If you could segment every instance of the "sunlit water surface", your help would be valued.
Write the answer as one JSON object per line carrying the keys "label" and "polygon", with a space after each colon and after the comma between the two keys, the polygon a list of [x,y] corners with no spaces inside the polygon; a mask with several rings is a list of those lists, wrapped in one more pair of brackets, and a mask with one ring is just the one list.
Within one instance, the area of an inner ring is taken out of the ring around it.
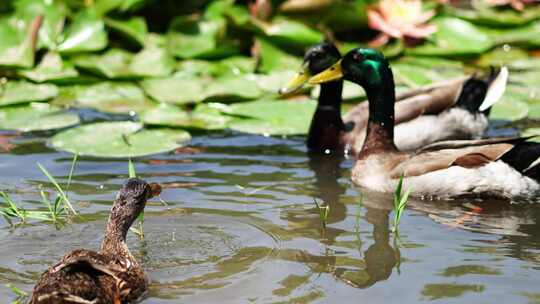
{"label": "sunlit water surface", "polygon": [[[142,263],[151,280],[150,289],[142,303],[412,303],[436,301],[442,303],[540,303],[540,208],[534,204],[512,204],[494,201],[411,201],[401,220],[398,238],[392,231],[391,196],[364,192],[352,185],[349,178],[352,160],[336,160],[329,157],[307,157],[302,137],[282,139],[229,133],[209,136],[196,136],[189,145],[199,149],[136,159],[135,163],[139,176],[149,181],[161,183],[165,188],[161,196],[168,206],[154,200],[147,207],[144,242],[131,233],[128,240],[131,250]],[[111,202],[127,175],[127,161],[80,158],[69,194],[82,216],[62,227],[35,221],[14,228],[0,218],[0,297],[2,304],[14,300],[16,295],[4,285],[10,283],[28,292],[44,270],[70,250],[81,247],[98,249]],[[0,188],[27,208],[40,208],[39,185],[51,191],[53,187],[35,165],[39,161],[61,182],[66,182],[72,156],[49,149],[44,139],[36,135],[17,139],[10,152],[0,154]],[[330,205],[328,224],[324,230],[313,200]]]}

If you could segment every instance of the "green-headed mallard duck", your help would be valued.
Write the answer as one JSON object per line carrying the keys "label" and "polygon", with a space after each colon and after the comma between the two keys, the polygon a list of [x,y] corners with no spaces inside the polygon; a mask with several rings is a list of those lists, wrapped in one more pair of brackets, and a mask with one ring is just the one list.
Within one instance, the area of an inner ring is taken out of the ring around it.
{"label": "green-headed mallard duck", "polygon": [[[400,95],[395,106],[396,119],[395,139],[397,147],[404,150],[413,150],[437,141],[452,139],[465,139],[480,138],[488,125],[489,107],[500,98],[505,88],[508,72],[504,67],[498,75],[493,73],[483,79],[472,76],[465,76],[410,91]],[[321,85],[317,108],[312,119],[307,140],[308,149],[315,152],[328,153],[335,151],[343,151],[356,155],[363,145],[368,118],[367,103],[362,103],[349,111],[342,120],[341,114],[342,92],[343,84],[341,78]],[[333,44],[326,42],[314,46],[306,51],[301,71],[279,92],[283,94],[290,93],[300,88],[310,77],[330,67],[341,58],[341,54]]]}
{"label": "green-headed mallard duck", "polygon": [[369,107],[369,116],[367,124],[367,135],[352,171],[352,179],[356,184],[376,191],[389,193],[394,191],[401,175],[405,176],[405,187],[411,187],[413,195],[433,198],[470,196],[536,200],[540,199],[540,144],[529,142],[524,138],[448,141],[433,144],[413,153],[402,152],[396,146],[394,140],[394,114],[395,92],[393,76],[389,63],[381,53],[372,49],[357,48],[349,52],[337,63],[328,69],[312,77],[310,83],[317,84],[342,78],[353,82],[363,87],[367,94]]}
{"label": "green-headed mallard duck", "polygon": [[116,197],[108,220],[105,237],[98,252],[81,249],[75,250],[67,254],[55,265],[43,273],[39,281],[36,285],[29,303],[33,304],[74,303],[113,304],[131,303],[138,299],[147,289],[147,280],[143,270],[128,249],[126,242],[126,235],[131,225],[144,209],[148,199],[160,193],[161,187],[157,184],[151,184],[136,178],[131,178],[125,184]]}

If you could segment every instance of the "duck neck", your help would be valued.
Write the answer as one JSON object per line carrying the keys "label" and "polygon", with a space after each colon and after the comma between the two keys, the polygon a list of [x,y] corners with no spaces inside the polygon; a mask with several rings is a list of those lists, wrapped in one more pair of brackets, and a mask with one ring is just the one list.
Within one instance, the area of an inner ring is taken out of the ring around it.
{"label": "duck neck", "polygon": [[341,132],[345,129],[341,116],[342,90],[344,81],[340,80],[322,84],[318,100],[318,105],[311,123],[307,140],[308,149],[312,151],[323,152],[331,152],[343,149],[342,143],[340,139]]}
{"label": "duck neck", "polygon": [[369,104],[369,117],[367,127],[366,136],[360,156],[366,156],[373,153],[395,151],[397,151],[394,141],[394,120],[395,88],[392,73],[388,65],[380,66],[379,72],[381,76],[381,81],[364,87],[366,92]]}
{"label": "duck neck", "polygon": [[124,219],[120,216],[117,216],[113,206],[108,222],[106,230],[105,237],[101,244],[100,253],[105,254],[113,255],[121,257],[132,257],[126,243],[126,238],[131,222]]}

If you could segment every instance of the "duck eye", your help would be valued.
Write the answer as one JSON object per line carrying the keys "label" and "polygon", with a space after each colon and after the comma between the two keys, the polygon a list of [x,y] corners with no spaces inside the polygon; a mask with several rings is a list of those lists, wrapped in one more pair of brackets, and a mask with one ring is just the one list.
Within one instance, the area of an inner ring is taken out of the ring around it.
{"label": "duck eye", "polygon": [[360,61],[364,60],[364,56],[362,54],[358,53],[353,53],[352,58],[355,62],[360,62]]}

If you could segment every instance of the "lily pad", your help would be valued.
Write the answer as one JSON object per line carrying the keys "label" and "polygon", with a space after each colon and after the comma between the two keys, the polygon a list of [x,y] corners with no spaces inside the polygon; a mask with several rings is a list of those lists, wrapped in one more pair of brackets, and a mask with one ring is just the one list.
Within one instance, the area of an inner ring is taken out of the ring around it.
{"label": "lily pad", "polygon": [[540,144],[540,128],[530,128],[528,129],[527,129],[520,135],[525,136],[536,136],[532,138],[531,137],[530,141],[539,142]]}
{"label": "lily pad", "polygon": [[0,86],[0,106],[40,101],[46,101],[55,97],[58,95],[58,89],[55,85],[49,84],[35,84],[24,81],[8,81],[8,82]]}
{"label": "lily pad", "polygon": [[463,67],[461,62],[438,58],[426,57],[427,58],[405,57],[392,62],[392,67],[397,83],[403,84],[409,87],[415,87],[429,84],[435,82],[444,80],[463,75]]}
{"label": "lily pad", "polygon": [[31,103],[26,105],[0,108],[0,129],[7,130],[16,130],[25,132],[32,131],[36,131],[49,130],[63,128],[75,125],[80,122],[79,116],[74,113],[68,113],[57,107],[52,106],[46,103]]}
{"label": "lily pad", "polygon": [[505,92],[503,99],[495,104],[492,108],[490,115],[490,119],[499,119],[513,121],[525,118],[528,114],[529,108],[526,102],[520,101],[515,99],[520,97],[517,94],[509,92]]}
{"label": "lily pad", "polygon": [[406,49],[404,53],[414,55],[441,56],[463,56],[480,54],[490,49],[496,43],[493,39],[483,31],[471,23],[462,19],[451,17],[441,17],[434,19],[433,23],[437,26],[438,30],[429,41],[417,47]]}
{"label": "lily pad", "polygon": [[31,70],[26,70],[19,73],[29,79],[35,82],[67,82],[78,78],[79,74],[72,64],[68,62],[64,62],[59,54],[54,52],[49,52],[44,56],[42,60],[37,67]]}
{"label": "lily pad", "polygon": [[167,76],[171,74],[175,66],[175,62],[171,55],[163,48],[155,47],[149,47],[144,49],[140,52],[134,56],[129,66],[130,71],[132,71],[135,75],[139,76],[148,77],[160,77]]}
{"label": "lily pad", "polygon": [[90,11],[83,11],[75,15],[73,22],[67,29],[65,35],[65,40],[59,45],[58,50],[62,53],[84,52],[89,51],[98,51],[103,49],[107,46],[108,40],[103,20],[102,20]]}
{"label": "lily pad", "polygon": [[258,70],[263,73],[270,73],[277,70],[286,70],[297,69],[300,65],[302,61],[301,58],[289,54],[267,40],[263,38],[257,38],[256,43],[259,48],[260,64]]}
{"label": "lily pad", "polygon": [[133,56],[134,55],[126,51],[119,49],[112,49],[101,55],[84,55],[78,56],[73,59],[74,63],[78,68],[83,69],[97,75],[111,79],[120,78],[130,78],[134,77],[133,73],[130,69],[130,64]]}
{"label": "lily pad", "polygon": [[245,74],[247,75],[235,76],[227,76],[215,78],[206,85],[202,99],[203,100],[209,100],[232,101],[255,99],[261,96],[263,92],[258,87],[256,75],[252,74]]}
{"label": "lily pad", "polygon": [[147,79],[141,82],[141,86],[146,93],[155,100],[165,103],[182,104],[200,102],[202,97],[204,96],[204,88],[200,79],[189,77],[182,77],[174,76],[166,78]]}
{"label": "lily pad", "polygon": [[145,37],[148,32],[147,25],[145,19],[141,17],[135,17],[125,20],[117,20],[110,18],[105,18],[105,24],[114,31],[134,42],[139,46],[143,46],[145,41]]}
{"label": "lily pad", "polygon": [[224,115],[217,109],[207,104],[200,104],[191,112],[186,111],[177,106],[169,104],[160,104],[159,106],[143,112],[139,116],[141,120],[144,124],[161,126],[200,129],[213,130],[217,130],[226,128],[227,124],[231,119],[229,116]]}
{"label": "lily pad", "polygon": [[261,100],[250,102],[234,104],[230,106],[230,113],[242,116],[251,117],[251,119],[245,119],[237,118],[229,124],[231,129],[243,132],[267,135],[284,135],[307,134],[313,113],[316,107],[316,102],[311,100],[302,100],[285,101],[281,100]]}
{"label": "lily pad", "polygon": [[275,17],[270,24],[261,23],[261,27],[264,32],[270,41],[280,44],[301,49],[302,49],[321,42],[324,38],[322,33],[311,28],[300,22],[284,17]]}
{"label": "lily pad", "polygon": [[283,87],[296,73],[295,71],[291,70],[286,70],[282,71],[274,71],[268,74],[257,74],[257,82],[260,88],[269,93],[277,93],[279,89]]}
{"label": "lily pad", "polygon": [[33,36],[31,32],[31,21],[15,17],[4,17],[0,19],[0,66],[29,68],[33,66],[34,62]]}
{"label": "lily pad", "polygon": [[212,52],[217,46],[218,35],[223,32],[225,26],[225,22],[219,19],[207,20],[202,19],[200,20],[189,17],[177,17],[172,23],[168,35],[168,49],[174,56],[182,58],[194,58],[203,56],[207,53]]}
{"label": "lily pad", "polygon": [[182,130],[164,129],[143,129],[140,123],[126,121],[124,122],[107,122],[85,125],[69,129],[59,133],[52,137],[51,142],[52,146],[58,149],[81,155],[116,158],[127,157],[134,157],[148,155],[170,151],[182,146],[182,143],[189,140],[190,136],[188,132]]}
{"label": "lily pad", "polygon": [[142,90],[134,84],[121,82],[117,83],[103,82],[98,84],[86,86],[81,86],[75,87],[76,106],[81,107],[93,108],[103,112],[116,113],[127,113],[141,111],[150,107],[151,105],[146,99]]}

